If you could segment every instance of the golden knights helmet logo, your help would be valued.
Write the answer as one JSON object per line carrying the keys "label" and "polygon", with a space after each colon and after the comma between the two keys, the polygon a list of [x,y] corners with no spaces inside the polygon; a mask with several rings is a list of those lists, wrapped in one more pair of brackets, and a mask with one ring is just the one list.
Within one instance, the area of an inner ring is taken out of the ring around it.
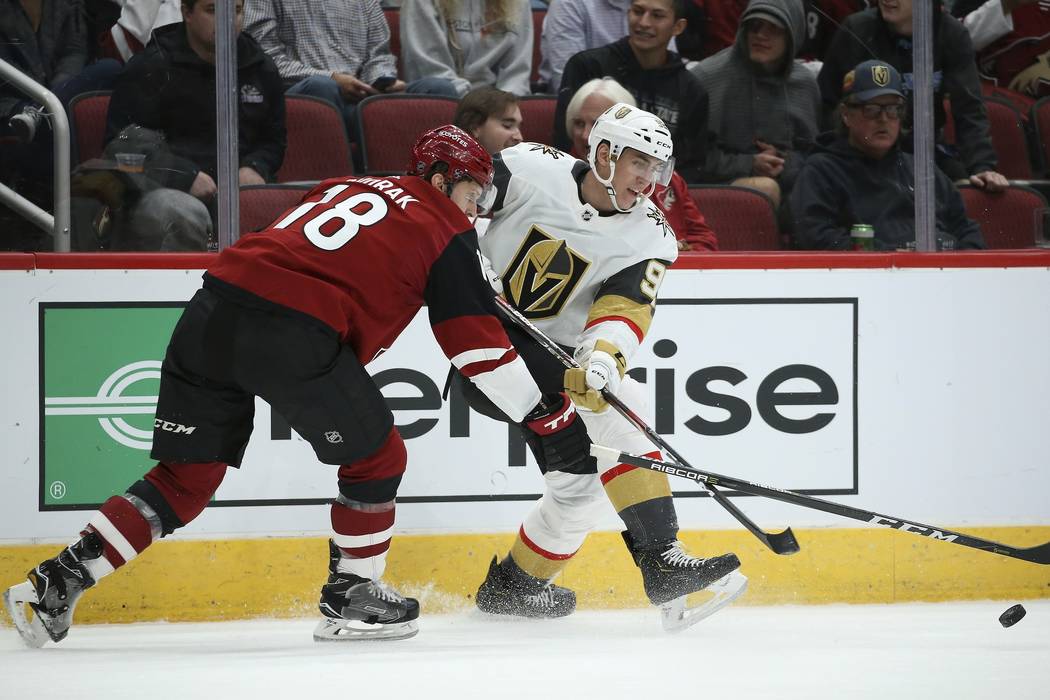
{"label": "golden knights helmet logo", "polygon": [[887,66],[883,65],[877,65],[872,67],[872,78],[875,84],[880,87],[884,87],[890,82],[890,72]]}
{"label": "golden knights helmet logo", "polygon": [[591,263],[568,247],[563,240],[556,240],[534,225],[529,231],[511,262],[503,273],[504,289],[511,303],[530,319],[550,318],[559,314]]}

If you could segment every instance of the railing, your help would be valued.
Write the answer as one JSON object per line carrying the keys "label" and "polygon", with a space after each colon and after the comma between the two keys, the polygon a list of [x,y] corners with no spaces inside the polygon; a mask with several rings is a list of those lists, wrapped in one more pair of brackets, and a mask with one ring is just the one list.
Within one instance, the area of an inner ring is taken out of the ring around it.
{"label": "railing", "polygon": [[55,252],[70,252],[70,133],[69,122],[63,105],[54,94],[7,62],[0,59],[0,77],[24,93],[42,104],[50,117],[54,144],[53,181],[54,215],[50,214],[0,182],[0,199],[36,226],[53,235]]}

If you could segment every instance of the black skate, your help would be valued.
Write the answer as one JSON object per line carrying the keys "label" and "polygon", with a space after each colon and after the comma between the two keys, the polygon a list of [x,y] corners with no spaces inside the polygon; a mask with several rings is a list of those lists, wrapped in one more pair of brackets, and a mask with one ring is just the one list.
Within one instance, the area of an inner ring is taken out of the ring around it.
{"label": "black skate", "polygon": [[484,612],[499,615],[510,615],[533,618],[554,618],[566,616],[575,611],[576,597],[573,591],[528,575],[511,561],[510,567],[502,567],[494,555],[487,576],[476,594],[476,606]]}
{"label": "black skate", "polygon": [[337,641],[383,639],[405,639],[416,635],[418,631],[419,604],[417,600],[403,596],[383,582],[336,571],[341,554],[337,546],[330,540],[330,575],[327,583],[322,586],[319,610],[327,619],[320,621],[314,631],[314,641]]}
{"label": "black skate", "polygon": [[[56,643],[62,641],[67,635],[72,622],[75,605],[85,590],[94,585],[95,581],[82,562],[101,557],[103,545],[98,533],[92,532],[62,551],[57,557],[44,561],[28,573],[27,581],[10,588],[3,595],[5,605],[19,633],[26,644],[33,648],[40,648],[49,638]],[[27,607],[32,611],[33,617],[28,616]]]}
{"label": "black skate", "polygon": [[[664,628],[669,631],[679,631],[696,623],[732,602],[746,591],[747,579],[736,570],[741,566],[738,557],[732,553],[706,558],[694,557],[686,552],[679,541],[675,540],[646,548],[636,548],[628,532],[622,532],[623,538],[642,574],[645,591],[652,603],[660,607]],[[714,595],[705,602],[692,608],[686,606],[686,596],[705,589]]]}

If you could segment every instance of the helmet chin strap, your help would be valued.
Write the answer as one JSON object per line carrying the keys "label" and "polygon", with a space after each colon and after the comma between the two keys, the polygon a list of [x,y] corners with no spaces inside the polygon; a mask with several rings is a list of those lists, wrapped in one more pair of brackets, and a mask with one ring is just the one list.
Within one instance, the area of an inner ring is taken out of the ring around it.
{"label": "helmet chin strap", "polygon": [[598,173],[596,168],[593,169],[595,177],[604,187],[615,210],[621,213],[628,213],[641,202],[645,195],[640,194],[636,196],[631,205],[626,208],[620,207],[615,189],[612,184],[615,173],[616,161],[610,157],[610,173],[608,178],[602,178]]}

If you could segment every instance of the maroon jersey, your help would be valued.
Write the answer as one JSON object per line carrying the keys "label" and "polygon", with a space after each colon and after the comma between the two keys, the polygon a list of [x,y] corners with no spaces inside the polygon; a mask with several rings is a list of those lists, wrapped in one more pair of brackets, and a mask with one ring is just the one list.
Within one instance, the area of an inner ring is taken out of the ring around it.
{"label": "maroon jersey", "polygon": [[804,4],[806,27],[806,37],[798,57],[808,60],[822,60],[835,33],[849,15],[867,9],[871,3],[866,0],[806,0]]}
{"label": "maroon jersey", "polygon": [[[482,273],[476,233],[467,217],[445,194],[416,176],[338,178],[324,181],[310,191],[301,204],[285,213],[265,231],[248,235],[221,253],[207,274],[274,303],[310,315],[334,329],[365,365],[390,346],[422,307],[426,304],[434,334],[443,351],[462,373],[475,381],[511,418],[518,420],[539,401],[539,390],[505,334],[492,299],[494,293]],[[498,400],[491,395],[493,391],[505,398]]]}
{"label": "maroon jersey", "polygon": [[1050,61],[1039,57],[1050,52],[1050,2],[1043,0],[1035,4],[1019,6],[1012,11],[1014,30],[981,51],[976,57],[980,74],[990,79],[999,87],[1008,88],[1035,98],[1050,95]]}

